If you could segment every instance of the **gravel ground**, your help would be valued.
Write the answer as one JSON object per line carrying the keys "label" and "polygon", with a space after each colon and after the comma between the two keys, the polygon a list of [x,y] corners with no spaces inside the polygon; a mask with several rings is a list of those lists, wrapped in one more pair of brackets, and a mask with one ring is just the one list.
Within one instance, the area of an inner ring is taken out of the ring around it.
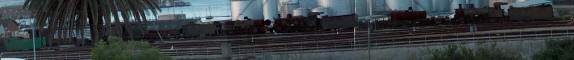
{"label": "gravel ground", "polygon": [[[344,51],[330,52],[308,53],[291,53],[287,54],[279,53],[264,53],[259,55],[255,55],[253,59],[246,59],[249,60],[414,60],[426,60],[424,59],[430,55],[425,52],[429,49],[433,49],[447,47],[448,45],[455,44],[463,45],[464,46],[475,49],[479,47],[479,46],[483,46],[488,45],[486,46],[494,45],[497,47],[506,49],[511,50],[517,52],[522,55],[522,57],[529,60],[534,54],[545,46],[545,41],[548,40],[572,39],[574,39],[574,36],[551,36],[549,37],[531,37],[527,38],[505,39],[488,40],[474,41],[455,42],[441,43],[434,43],[418,45],[405,46],[392,48],[388,48],[376,47],[370,50],[358,50]],[[237,58],[241,60],[243,59]]]}

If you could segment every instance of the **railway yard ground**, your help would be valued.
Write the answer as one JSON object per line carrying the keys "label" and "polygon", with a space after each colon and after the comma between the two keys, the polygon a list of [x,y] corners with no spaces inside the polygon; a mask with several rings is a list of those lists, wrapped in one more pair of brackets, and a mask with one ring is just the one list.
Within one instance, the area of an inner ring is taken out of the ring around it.
{"label": "railway yard ground", "polygon": [[[250,35],[222,36],[202,38],[177,38],[169,39],[159,42],[153,43],[153,46],[160,48],[162,53],[177,59],[215,59],[224,57],[224,55],[229,55],[235,59],[253,59],[276,60],[280,60],[284,58],[288,58],[298,60],[315,60],[319,59],[330,60],[340,60],[363,59],[367,58],[371,59],[406,59],[413,56],[419,56],[423,57],[426,56],[420,52],[424,49],[431,48],[443,47],[450,44],[462,44],[466,46],[475,46],[481,44],[497,44],[497,46],[511,46],[518,50],[526,56],[531,55],[535,51],[543,46],[544,40],[553,39],[567,39],[574,38],[574,27],[570,22],[558,21],[535,22],[529,22],[481,24],[473,25],[445,25],[422,27],[417,27],[406,29],[380,29],[372,31],[365,31],[361,30],[353,32],[328,32],[306,33],[288,33],[270,34]],[[90,59],[90,51],[89,47],[76,47],[78,48],[60,49],[56,50],[52,49],[41,49],[37,53],[39,59]],[[4,52],[2,57],[25,58],[32,58],[32,51],[22,51],[20,52]]]}

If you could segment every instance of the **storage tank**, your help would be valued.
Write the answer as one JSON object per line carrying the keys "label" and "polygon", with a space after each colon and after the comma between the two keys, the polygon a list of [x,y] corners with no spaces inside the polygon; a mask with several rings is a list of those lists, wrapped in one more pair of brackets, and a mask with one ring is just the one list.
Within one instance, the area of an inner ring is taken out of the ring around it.
{"label": "storage tank", "polygon": [[307,17],[309,13],[309,9],[305,8],[300,8],[293,10],[293,16],[306,17]]}
{"label": "storage tank", "polygon": [[279,13],[278,8],[278,1],[276,0],[263,0],[263,5],[264,3],[263,8],[264,16],[265,20],[274,20],[278,18],[278,11]]}
{"label": "storage tank", "polygon": [[317,13],[322,13],[318,15],[317,18],[323,18],[321,17],[326,16],[326,13],[328,12],[326,12],[328,9],[324,7],[318,7],[311,10],[311,12]]}
{"label": "storage tank", "polygon": [[298,7],[300,7],[308,9],[312,9],[318,7],[319,7],[319,5],[318,0],[297,0],[299,1],[301,6]]}
{"label": "storage tank", "polygon": [[432,2],[435,0],[414,0],[418,2],[415,2],[415,4],[421,4],[419,5],[415,5],[416,7],[420,7],[421,8],[425,11],[435,11],[436,8],[433,8],[435,3],[436,2]]}
{"label": "storage tank", "polygon": [[491,5],[493,4],[490,2],[494,1],[498,1],[496,0],[491,0],[493,1],[489,0],[452,0],[452,2],[451,7],[457,9],[459,8],[458,4],[464,4],[462,5],[467,4],[472,4],[474,8],[479,8],[492,7]]}
{"label": "storage tank", "polygon": [[351,0],[320,0],[319,2],[320,6],[325,8],[329,8],[328,11],[326,11],[327,16],[336,16],[349,15],[353,14],[353,9],[351,4],[354,2]]}
{"label": "storage tank", "polygon": [[399,10],[408,10],[408,7],[411,7],[412,2],[410,1],[412,0],[387,0],[385,1],[389,8],[394,11]]}
{"label": "storage tank", "polygon": [[263,10],[262,6],[263,4],[259,2],[262,2],[262,0],[231,0],[231,6],[232,16],[232,20],[246,20],[243,18],[248,17],[250,19],[255,20],[264,19],[263,13],[261,13]]}
{"label": "storage tank", "polygon": [[369,2],[366,0],[355,0],[355,12],[358,16],[362,17],[360,16],[368,16],[369,14],[369,4],[368,6]]}
{"label": "storage tank", "polygon": [[[456,2],[454,3],[459,4],[473,4],[474,6],[474,8],[483,8],[488,7],[492,4],[490,4],[490,0],[455,0]],[[495,1],[497,0],[492,0]]]}
{"label": "storage tank", "polygon": [[453,0],[432,0],[433,4],[433,7],[430,7],[435,9],[432,11],[441,12],[451,12],[453,10],[451,4],[453,4]]}
{"label": "storage tank", "polygon": [[489,1],[490,6],[489,4],[490,7],[494,7],[494,3],[499,2],[504,2],[509,4],[507,5],[510,5],[515,2],[517,2],[517,0],[493,0]]}
{"label": "storage tank", "polygon": [[286,18],[288,15],[293,13],[293,9],[294,11],[295,9],[300,7],[300,4],[298,0],[279,0],[279,8],[281,17],[279,18]]}
{"label": "storage tank", "polygon": [[474,1],[476,5],[474,5],[478,8],[483,8],[490,7],[490,6],[489,2],[490,4],[489,0],[474,0]]}

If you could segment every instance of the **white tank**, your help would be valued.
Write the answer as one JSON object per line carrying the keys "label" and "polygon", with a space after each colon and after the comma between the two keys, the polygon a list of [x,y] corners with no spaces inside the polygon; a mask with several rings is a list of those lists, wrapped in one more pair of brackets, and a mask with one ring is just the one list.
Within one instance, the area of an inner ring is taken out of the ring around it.
{"label": "white tank", "polygon": [[391,10],[388,6],[386,2],[386,0],[373,0],[373,3],[371,4],[375,5],[373,7],[374,10],[372,11],[390,11]]}
{"label": "white tank", "polygon": [[361,17],[362,16],[368,16],[369,14],[369,4],[368,6],[369,2],[366,0],[355,0],[355,13],[358,14],[356,15]]}
{"label": "white tank", "polygon": [[319,5],[318,0],[299,0],[301,7],[300,5],[301,8],[312,9],[318,7],[319,7]]}
{"label": "white tank", "polygon": [[528,0],[515,0],[515,2],[519,2],[523,3],[524,2],[528,2]]}
{"label": "white tank", "polygon": [[326,13],[327,11],[327,16],[336,16],[349,15],[353,14],[353,9],[351,4],[354,2],[351,0],[320,0],[319,2],[321,7],[329,8],[328,12],[327,10]]}
{"label": "white tank", "polygon": [[263,5],[264,3],[263,8],[264,10],[263,11],[265,20],[274,20],[278,18],[278,11],[279,13],[278,8],[278,1],[276,0],[263,0]]}
{"label": "white tank", "polygon": [[489,7],[490,4],[488,3],[490,3],[489,0],[473,0],[474,3],[477,8],[482,8]]}
{"label": "white tank", "polygon": [[528,0],[493,0],[489,1],[489,3],[490,5],[488,6],[493,7],[495,6],[493,4],[496,2],[505,2],[509,4],[510,5],[515,2],[526,1]]}
{"label": "white tank", "polygon": [[452,10],[452,6],[451,5],[453,4],[453,0],[435,0],[431,1],[433,2],[433,7],[430,7],[434,9],[434,11],[441,12],[450,12]]}
{"label": "white tank", "polygon": [[[489,7],[490,3],[489,5],[490,1],[491,0],[453,0],[456,2],[454,2],[456,5],[461,4],[473,4],[475,8],[480,8]],[[458,6],[455,7],[458,8]]]}
{"label": "white tank", "polygon": [[[453,0],[451,6],[453,9],[459,9],[459,5],[457,4],[463,4],[462,1],[463,0]],[[455,10],[450,10],[453,11]]]}
{"label": "white tank", "polygon": [[248,17],[250,19],[256,20],[260,19],[264,19],[263,13],[260,13],[263,11],[262,4],[262,0],[232,0],[231,3],[232,19],[233,20],[244,20],[244,17]]}
{"label": "white tank", "polygon": [[303,8],[300,8],[293,10],[293,16],[296,16],[307,17],[309,13],[309,9]]}
{"label": "white tank", "polygon": [[415,1],[419,2],[414,4],[421,4],[419,5],[415,5],[416,7],[422,9],[420,10],[429,11],[435,11],[436,8],[432,8],[434,7],[434,3],[433,0],[415,0]]}
{"label": "white tank", "polygon": [[399,10],[408,10],[408,7],[411,7],[412,2],[410,1],[412,0],[385,0],[386,3],[390,9],[394,11]]}
{"label": "white tank", "polygon": [[316,17],[321,18],[323,18],[321,17],[326,16],[327,12],[325,12],[329,9],[328,8],[322,7],[318,7],[313,9],[312,8],[311,12],[319,13],[323,13],[321,14],[320,14]]}
{"label": "white tank", "polygon": [[281,16],[280,18],[285,18],[289,15],[287,14],[292,14],[295,9],[300,7],[300,4],[298,0],[278,0],[280,1],[279,4],[279,8]]}
{"label": "white tank", "polygon": [[325,7],[319,7],[312,9],[311,12],[314,12],[321,13],[325,14],[329,9]]}

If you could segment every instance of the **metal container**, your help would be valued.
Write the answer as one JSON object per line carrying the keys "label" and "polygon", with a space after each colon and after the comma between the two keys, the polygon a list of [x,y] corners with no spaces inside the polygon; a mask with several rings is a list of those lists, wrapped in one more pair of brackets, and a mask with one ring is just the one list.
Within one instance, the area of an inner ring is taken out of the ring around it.
{"label": "metal container", "polygon": [[[467,2],[466,0],[467,4],[474,4],[474,7],[477,8],[486,8],[490,7],[491,3],[490,5],[490,0],[467,0]],[[509,0],[505,0],[507,1]]]}
{"label": "metal container", "polygon": [[321,7],[329,8],[328,9],[328,11],[326,11],[327,16],[338,16],[349,15],[353,14],[353,8],[352,8],[353,6],[351,5],[353,1],[351,0],[320,0],[319,3]]}
{"label": "metal container", "polygon": [[357,25],[358,17],[355,15],[345,15],[344,16],[326,17],[322,17],[324,18],[320,19],[320,22],[319,23],[321,27],[321,29],[325,30],[332,29],[347,29],[355,27]]}
{"label": "metal container", "polygon": [[453,0],[432,0],[433,7],[429,7],[434,9],[431,11],[440,12],[452,12],[452,6],[451,5],[453,4]]}
{"label": "metal container", "polygon": [[[4,46],[3,46],[6,50],[7,51],[22,51],[35,49],[32,47],[34,46],[33,44],[33,40],[31,39],[14,38],[9,38],[9,39],[4,41]],[[34,48],[41,48],[45,46],[46,44],[46,38],[40,37],[38,37],[36,41],[35,39],[35,45],[36,47]]]}
{"label": "metal container", "polygon": [[391,15],[390,18],[391,16],[391,21],[395,21],[410,20],[415,20],[424,19],[428,16],[427,15],[426,11],[393,11],[389,14]]}
{"label": "metal container", "polygon": [[328,9],[324,7],[319,7],[312,9],[311,12],[316,13],[321,13],[315,17],[319,18],[323,18],[321,17],[326,16],[326,13],[328,12],[326,12]]}
{"label": "metal container", "polygon": [[554,16],[553,8],[551,7],[527,7],[523,8],[510,8],[509,11],[509,16],[511,20],[539,20],[552,19]]}
{"label": "metal container", "polygon": [[263,13],[261,13],[263,10],[262,4],[262,0],[232,0],[231,2],[232,20],[245,20],[245,18],[251,19],[253,20],[257,20],[264,19],[264,17]]}
{"label": "metal container", "polygon": [[407,10],[409,9],[407,8],[412,6],[412,0],[387,0],[385,1],[389,8],[394,11],[399,10]]}
{"label": "metal container", "polygon": [[264,9],[263,11],[265,20],[274,20],[279,18],[278,13],[279,12],[278,9],[278,1],[276,0],[263,0],[263,5],[264,3],[263,7]]}
{"label": "metal container", "polygon": [[182,29],[181,33],[182,33],[187,37],[200,37],[205,36],[216,35],[218,34],[220,30],[219,28],[220,28],[218,23],[212,23],[210,24],[188,24],[183,26]]}
{"label": "metal container", "polygon": [[307,17],[309,13],[309,9],[303,8],[300,8],[293,10],[293,16],[303,17]]}
{"label": "metal container", "polygon": [[372,0],[356,0],[354,1],[355,3],[355,12],[358,16],[362,17],[363,16],[367,16],[371,13],[369,11],[370,7],[369,9],[370,5],[368,4],[373,3]]}
{"label": "metal container", "polygon": [[293,13],[293,9],[294,11],[295,9],[300,7],[300,4],[298,0],[280,0],[279,8],[281,16],[280,14],[280,18],[287,18],[287,16]]}

